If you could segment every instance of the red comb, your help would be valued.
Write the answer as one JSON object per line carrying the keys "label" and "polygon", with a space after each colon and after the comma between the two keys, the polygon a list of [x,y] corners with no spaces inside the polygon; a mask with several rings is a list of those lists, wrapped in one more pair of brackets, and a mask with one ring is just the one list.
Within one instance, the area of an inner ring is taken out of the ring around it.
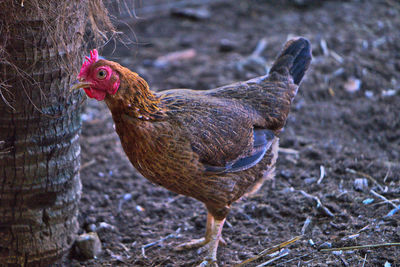
{"label": "red comb", "polygon": [[78,76],[78,80],[80,78],[84,78],[88,76],[89,72],[89,67],[90,69],[91,64],[95,63],[98,59],[98,51],[95,49],[94,49],[90,51],[90,59],[87,55],[86,58],[85,56],[86,60],[82,65],[80,72]]}

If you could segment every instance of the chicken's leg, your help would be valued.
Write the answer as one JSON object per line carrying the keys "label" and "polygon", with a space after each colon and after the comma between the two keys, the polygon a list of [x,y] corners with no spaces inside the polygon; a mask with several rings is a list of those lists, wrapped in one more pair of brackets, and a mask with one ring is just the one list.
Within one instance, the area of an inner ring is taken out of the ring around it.
{"label": "chicken's leg", "polygon": [[203,261],[199,266],[201,267],[210,266],[218,266],[217,263],[217,251],[219,243],[221,238],[221,234],[225,219],[221,220],[214,220],[214,224],[212,227],[211,231],[210,240],[207,246],[208,246],[208,250],[207,255]]}
{"label": "chicken's leg", "polygon": [[200,265],[201,267],[208,266],[217,266],[217,259],[216,257],[218,246],[220,242],[225,245],[226,243],[222,238],[221,234],[225,219],[221,220],[216,220],[209,212],[207,216],[206,230],[205,237],[198,239],[194,239],[188,242],[178,245],[174,250],[178,251],[182,251],[182,250],[194,248],[201,247],[198,253],[202,253],[203,251],[207,251],[207,255],[203,261]]}
{"label": "chicken's leg", "polygon": [[198,239],[194,239],[188,242],[183,243],[179,245],[174,249],[177,251],[181,251],[187,249],[195,248],[204,246],[205,245],[210,242],[211,238],[212,230],[212,228],[214,224],[214,218],[209,212],[207,215],[207,219],[206,228],[205,237]]}

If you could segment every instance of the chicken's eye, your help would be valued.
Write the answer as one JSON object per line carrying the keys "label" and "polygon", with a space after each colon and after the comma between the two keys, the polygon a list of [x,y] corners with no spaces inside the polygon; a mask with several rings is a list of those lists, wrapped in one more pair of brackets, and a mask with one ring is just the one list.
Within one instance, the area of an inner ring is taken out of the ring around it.
{"label": "chicken's eye", "polygon": [[97,73],[97,78],[99,79],[103,79],[107,77],[107,71],[103,69],[100,69]]}

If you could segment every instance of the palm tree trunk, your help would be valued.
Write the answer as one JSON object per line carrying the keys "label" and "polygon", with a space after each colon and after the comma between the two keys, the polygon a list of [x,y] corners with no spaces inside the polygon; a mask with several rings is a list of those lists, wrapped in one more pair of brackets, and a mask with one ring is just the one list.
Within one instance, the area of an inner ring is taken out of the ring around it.
{"label": "palm tree trunk", "polygon": [[87,1],[29,0],[23,1],[0,1],[0,265],[25,266],[44,266],[57,260],[71,247],[78,229],[77,217],[81,186],[79,174],[80,162],[80,153],[79,136],[81,125],[79,106],[83,98],[80,93],[71,94],[68,89],[75,78],[81,61],[82,41],[86,19]]}

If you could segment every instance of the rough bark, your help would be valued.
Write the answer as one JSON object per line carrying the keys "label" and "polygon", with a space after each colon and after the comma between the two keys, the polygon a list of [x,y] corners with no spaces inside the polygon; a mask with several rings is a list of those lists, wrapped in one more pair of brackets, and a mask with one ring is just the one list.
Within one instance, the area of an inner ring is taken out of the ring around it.
{"label": "rough bark", "polygon": [[81,186],[79,174],[80,160],[79,132],[81,127],[79,106],[82,100],[81,93],[70,94],[68,89],[76,76],[76,71],[82,60],[82,40],[86,18],[87,1],[46,1],[38,0],[22,1],[0,1],[0,232],[0,265],[25,266],[44,266],[53,262],[59,258],[71,247],[78,229],[77,217]]}

